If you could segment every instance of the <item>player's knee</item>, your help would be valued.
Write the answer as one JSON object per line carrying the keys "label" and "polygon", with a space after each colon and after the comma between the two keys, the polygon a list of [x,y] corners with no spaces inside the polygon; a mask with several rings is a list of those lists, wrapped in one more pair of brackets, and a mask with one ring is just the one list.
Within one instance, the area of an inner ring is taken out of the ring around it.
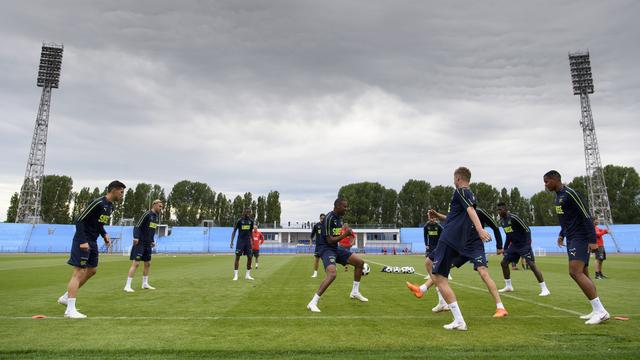
{"label": "player's knee", "polygon": [[509,263],[507,260],[502,260],[500,263],[501,266],[504,267],[508,267]]}
{"label": "player's knee", "polygon": [[97,268],[88,268],[86,271],[86,275],[87,277],[91,277],[95,275],[97,271]]}

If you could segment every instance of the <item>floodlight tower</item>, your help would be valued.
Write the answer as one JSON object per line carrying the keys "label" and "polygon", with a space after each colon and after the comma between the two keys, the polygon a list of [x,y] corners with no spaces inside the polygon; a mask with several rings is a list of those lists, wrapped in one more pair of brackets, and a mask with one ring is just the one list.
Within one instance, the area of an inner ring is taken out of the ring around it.
{"label": "floodlight tower", "polygon": [[[592,94],[594,90],[589,51],[585,52],[579,52],[569,53],[569,59],[572,81],[573,91],[574,95],[579,95],[581,104],[581,118],[580,122],[583,132],[584,148],[586,168],[586,182],[591,213],[593,217],[598,219],[603,226],[609,230],[610,225],[613,223],[607,189],[603,171],[591,108],[588,94]],[[614,242],[617,251],[620,252],[619,247],[611,231],[610,235]]]}
{"label": "floodlight tower", "polygon": [[36,223],[40,222],[41,199],[45,160],[50,106],[52,89],[58,89],[62,62],[63,44],[43,43],[38,73],[37,86],[42,88],[42,92],[33,135],[23,183],[21,189],[16,219],[16,223]]}

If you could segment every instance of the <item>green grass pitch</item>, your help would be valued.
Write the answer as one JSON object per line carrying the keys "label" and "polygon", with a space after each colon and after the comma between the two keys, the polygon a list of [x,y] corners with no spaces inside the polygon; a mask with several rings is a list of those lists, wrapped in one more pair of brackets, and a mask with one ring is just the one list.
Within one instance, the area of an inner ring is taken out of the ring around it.
{"label": "green grass pitch", "polygon": [[[227,255],[177,256],[158,255],[154,257],[150,282],[157,290],[140,290],[141,268],[134,279],[135,294],[122,291],[130,261],[124,256],[101,256],[98,273],[80,292],[78,308],[90,317],[83,320],[62,319],[64,308],[55,301],[64,291],[71,270],[64,255],[0,255],[0,358],[223,358],[369,359],[396,358],[498,359],[623,358],[640,358],[640,256],[611,256],[605,263],[604,271],[611,279],[597,281],[599,295],[612,316],[629,316],[629,321],[612,320],[600,326],[585,326],[575,313],[589,313],[590,305],[568,275],[566,256],[539,257],[538,262],[552,295],[546,299],[537,297],[539,288],[532,273],[523,271],[511,272],[516,291],[502,298],[511,315],[502,319],[493,319],[494,305],[482,282],[469,264],[453,271],[453,286],[469,328],[467,332],[448,332],[441,327],[452,320],[450,313],[433,314],[430,310],[438,300],[432,291],[422,299],[415,299],[405,287],[405,281],[421,282],[422,276],[380,273],[381,264],[413,267],[424,274],[423,257],[366,255],[365,259],[372,267],[372,273],[362,279],[361,290],[370,303],[362,303],[348,299],[353,275],[339,270],[337,279],[320,301],[321,314],[311,314],[305,307],[323,277],[311,279],[312,256],[265,255],[261,257],[260,268],[251,272],[256,281],[243,280],[244,271],[240,270],[240,281],[232,282],[232,257]],[[500,288],[503,284],[497,256],[490,256],[490,272]],[[48,315],[47,319],[30,319],[35,314]]]}

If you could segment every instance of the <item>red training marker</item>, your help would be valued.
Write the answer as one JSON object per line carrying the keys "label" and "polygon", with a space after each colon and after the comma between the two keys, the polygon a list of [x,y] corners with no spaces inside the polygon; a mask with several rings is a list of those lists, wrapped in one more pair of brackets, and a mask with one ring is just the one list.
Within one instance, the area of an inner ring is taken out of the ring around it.
{"label": "red training marker", "polygon": [[32,318],[35,319],[44,319],[48,317],[45,315],[33,315]]}

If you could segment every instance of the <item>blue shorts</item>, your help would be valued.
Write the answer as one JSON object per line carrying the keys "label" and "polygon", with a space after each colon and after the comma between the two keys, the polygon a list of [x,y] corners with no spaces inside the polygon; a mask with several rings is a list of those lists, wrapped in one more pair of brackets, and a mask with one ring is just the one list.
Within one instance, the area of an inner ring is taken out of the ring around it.
{"label": "blue shorts", "polygon": [[241,256],[245,255],[248,256],[252,256],[253,254],[251,241],[249,240],[238,240],[237,244],[236,245],[235,255],[237,256]]}
{"label": "blue shorts", "polygon": [[432,273],[440,275],[448,278],[450,271],[451,267],[456,263],[454,262],[459,260],[462,255],[455,249],[444,242],[439,242],[437,247],[429,254],[429,258],[433,261],[433,266]]}
{"label": "blue shorts", "polygon": [[70,253],[70,257],[67,263],[73,266],[83,268],[96,268],[98,265],[99,254],[98,249],[97,242],[89,242],[89,249],[85,250],[81,249],[79,241],[75,240],[74,239]]}
{"label": "blue shorts", "polygon": [[569,261],[573,261],[575,260],[582,261],[587,267],[589,264],[590,253],[589,248],[589,244],[587,240],[579,239],[574,240],[568,239],[566,244]]}
{"label": "blue shorts", "polygon": [[151,244],[148,245],[140,243],[139,244],[132,247],[130,255],[130,260],[137,261],[151,261],[152,249]]}
{"label": "blue shorts", "polygon": [[469,262],[473,264],[476,271],[480,267],[488,267],[488,261],[486,257],[486,253],[483,251],[474,253],[472,256],[466,255],[458,255],[453,261],[452,265],[458,268]]}
{"label": "blue shorts", "polygon": [[344,248],[338,247],[337,249],[326,247],[328,248],[321,249],[319,253],[321,259],[322,259],[325,270],[329,266],[337,263],[343,265],[347,265],[349,257],[353,254]]}
{"label": "blue shorts", "polygon": [[504,253],[503,262],[510,263],[518,262],[521,257],[527,261],[535,262],[535,257],[531,246],[516,247],[512,245],[507,248],[507,249]]}

